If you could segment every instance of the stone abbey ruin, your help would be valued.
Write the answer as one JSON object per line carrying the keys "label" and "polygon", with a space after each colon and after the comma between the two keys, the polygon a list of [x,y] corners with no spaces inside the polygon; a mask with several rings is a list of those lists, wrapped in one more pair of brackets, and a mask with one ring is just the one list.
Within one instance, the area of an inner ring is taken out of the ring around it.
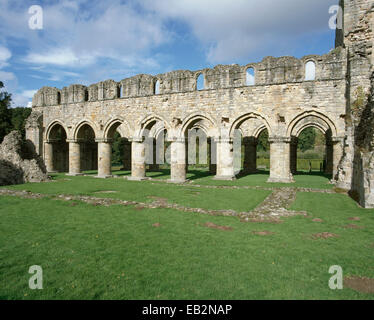
{"label": "stone abbey ruin", "polygon": [[[26,124],[27,140],[32,141],[37,151],[43,158],[48,171],[67,172],[71,175],[79,175],[84,170],[98,169],[98,177],[111,176],[111,144],[114,134],[118,131],[125,142],[123,161],[124,167],[131,171],[131,179],[144,179],[146,169],[144,135],[156,140],[161,135],[167,134],[167,139],[171,144],[171,181],[183,182],[186,178],[188,144],[186,138],[188,130],[198,128],[205,133],[210,145],[211,158],[216,161],[209,166],[216,179],[232,179],[235,175],[233,161],[233,136],[235,130],[240,130],[244,138],[245,152],[244,169],[249,172],[256,171],[256,141],[261,132],[268,130],[270,146],[270,173],[269,182],[293,182],[293,174],[296,170],[297,138],[305,128],[314,127],[322,131],[326,138],[326,172],[331,174],[337,187],[348,191],[364,208],[374,207],[374,56],[373,50],[374,31],[374,4],[372,0],[340,0],[344,15],[343,29],[337,29],[335,49],[323,56],[309,55],[299,59],[291,57],[266,57],[261,62],[244,65],[219,65],[213,68],[196,71],[174,71],[154,76],[141,74],[118,82],[108,80],[87,86],[71,85],[62,89],[43,87],[34,95],[32,113]],[[200,75],[204,78],[204,88],[198,91],[197,80]],[[248,82],[248,68],[254,71],[254,82]]]}

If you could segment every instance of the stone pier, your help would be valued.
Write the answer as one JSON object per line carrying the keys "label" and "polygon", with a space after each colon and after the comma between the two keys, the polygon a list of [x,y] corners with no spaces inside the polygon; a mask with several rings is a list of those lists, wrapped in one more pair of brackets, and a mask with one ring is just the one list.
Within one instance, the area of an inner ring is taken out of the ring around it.
{"label": "stone pier", "polygon": [[131,152],[132,156],[131,173],[131,177],[128,178],[128,180],[133,180],[138,181],[147,179],[146,178],[146,173],[145,152],[145,146],[143,140],[138,138],[139,139],[133,139],[132,142],[132,150]]}
{"label": "stone pier", "polygon": [[289,183],[294,182],[293,177],[291,173],[290,162],[290,152],[291,138],[287,137],[269,137],[270,149],[270,176],[267,182],[272,182]]}
{"label": "stone pier", "polygon": [[257,172],[257,139],[254,137],[245,137],[243,138],[244,150],[244,158],[243,169],[243,173],[248,174]]}
{"label": "stone pier", "polygon": [[175,140],[171,141],[171,161],[170,165],[171,171],[171,178],[168,182],[178,183],[182,183],[186,181],[186,173],[187,169],[186,164],[186,139],[180,138]]}
{"label": "stone pier", "polygon": [[78,140],[67,140],[67,141],[69,145],[69,171],[68,175],[70,176],[74,176],[81,175],[81,148],[79,143]]}
{"label": "stone pier", "polygon": [[217,140],[217,169],[216,176],[213,178],[216,180],[234,180],[235,178],[234,168],[233,149],[233,143],[232,139],[227,138],[223,139],[222,138]]}
{"label": "stone pier", "polygon": [[111,162],[112,158],[112,144],[111,146],[112,141],[108,139],[95,139],[98,144],[98,173],[97,178],[107,178],[112,177],[112,172],[111,168],[112,164]]}

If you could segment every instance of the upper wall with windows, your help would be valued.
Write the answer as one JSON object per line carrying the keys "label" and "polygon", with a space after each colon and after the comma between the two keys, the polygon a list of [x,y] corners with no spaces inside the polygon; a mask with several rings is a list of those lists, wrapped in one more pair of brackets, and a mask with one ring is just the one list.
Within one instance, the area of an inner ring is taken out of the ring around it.
{"label": "upper wall with windows", "polygon": [[227,88],[234,88],[248,86],[258,86],[291,83],[309,81],[340,80],[345,78],[346,66],[344,49],[340,47],[323,56],[311,55],[299,59],[292,57],[267,57],[258,63],[253,63],[242,66],[236,64],[230,65],[218,65],[213,68],[195,71],[183,70],[173,71],[155,76],[142,74],[119,81],[108,80],[93,84],[87,87],[82,85],[71,85],[62,89],[43,87],[36,93],[33,99],[33,106],[43,106],[123,98],[147,96]]}

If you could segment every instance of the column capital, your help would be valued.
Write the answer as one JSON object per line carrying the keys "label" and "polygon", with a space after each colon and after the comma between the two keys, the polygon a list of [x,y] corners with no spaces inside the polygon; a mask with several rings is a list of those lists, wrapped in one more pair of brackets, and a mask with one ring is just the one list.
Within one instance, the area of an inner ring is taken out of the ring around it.
{"label": "column capital", "polygon": [[269,143],[291,143],[291,137],[275,136],[270,136],[268,140],[269,140]]}
{"label": "column capital", "polygon": [[171,137],[166,140],[169,142],[174,142],[181,143],[185,143],[187,139],[183,137]]}
{"label": "column capital", "polygon": [[95,142],[100,143],[112,143],[113,141],[113,139],[109,138],[97,138],[96,137]]}
{"label": "column capital", "polygon": [[48,139],[43,142],[46,143],[50,144],[55,143],[61,141],[58,139]]}
{"label": "column capital", "polygon": [[79,139],[66,139],[66,142],[69,143],[79,143]]}
{"label": "column capital", "polygon": [[145,138],[144,140],[144,137],[132,137],[128,138],[128,141],[131,142],[135,142],[140,143],[144,142]]}
{"label": "column capital", "polygon": [[230,137],[219,137],[214,139],[216,143],[232,143],[233,141],[234,140]]}

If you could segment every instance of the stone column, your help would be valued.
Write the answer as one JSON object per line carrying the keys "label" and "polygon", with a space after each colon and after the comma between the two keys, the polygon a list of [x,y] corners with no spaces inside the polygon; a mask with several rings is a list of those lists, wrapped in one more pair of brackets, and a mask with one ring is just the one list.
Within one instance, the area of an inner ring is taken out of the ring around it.
{"label": "stone column", "polygon": [[170,162],[171,172],[171,178],[168,182],[178,183],[182,183],[186,181],[186,142],[184,138],[180,138],[171,142],[171,158]]}
{"label": "stone column", "polygon": [[[328,141],[327,143],[326,141],[326,162],[325,173],[328,174],[333,174],[334,160],[334,149],[332,141]],[[337,167],[337,164],[336,165]]]}
{"label": "stone column", "polygon": [[296,137],[291,137],[290,150],[290,169],[292,174],[296,174],[297,170],[297,154],[298,138]]}
{"label": "stone column", "polygon": [[51,173],[55,172],[54,168],[53,157],[53,142],[51,141],[46,141],[44,144],[44,158],[47,172],[50,173]]}
{"label": "stone column", "polygon": [[217,142],[217,172],[214,178],[216,180],[231,180],[235,179],[234,169],[233,154],[233,143],[232,139],[224,138],[226,139],[220,138]]}
{"label": "stone column", "polygon": [[153,163],[149,164],[149,170],[152,171],[159,171],[159,164],[157,162],[157,149],[156,139],[153,139],[153,146],[151,158],[152,158],[152,162]]}
{"label": "stone column", "polygon": [[267,182],[272,182],[289,183],[294,182],[293,177],[290,170],[290,146],[291,138],[287,137],[269,137],[270,147],[270,176]]}
{"label": "stone column", "polygon": [[244,155],[243,172],[248,174],[249,173],[256,173],[257,171],[257,139],[254,137],[245,137],[243,138],[244,150]]}
{"label": "stone column", "polygon": [[124,146],[123,163],[123,170],[130,171],[131,169],[131,142],[130,142],[126,139],[124,142]]}
{"label": "stone column", "polygon": [[133,180],[137,181],[144,180],[146,179],[145,172],[146,172],[145,155],[145,147],[144,143],[142,139],[133,139],[132,142],[132,146],[131,157],[132,155],[131,164],[131,177],[128,177],[128,180]]}
{"label": "stone column", "polygon": [[333,179],[335,179],[336,173],[337,175],[338,167],[339,163],[343,155],[344,139],[344,138],[337,137],[333,137],[332,139],[333,147],[333,166],[332,171],[333,175]]}
{"label": "stone column", "polygon": [[208,143],[209,164],[209,173],[213,175],[216,175],[217,169],[217,146],[215,140],[214,142],[214,138],[209,138]]}
{"label": "stone column", "polygon": [[66,140],[69,144],[69,171],[68,176],[73,176],[82,175],[81,170],[81,150],[79,142],[76,140]]}
{"label": "stone column", "polygon": [[108,139],[96,139],[96,142],[98,142],[98,173],[97,178],[105,178],[112,177],[111,167],[112,153],[112,141]]}

